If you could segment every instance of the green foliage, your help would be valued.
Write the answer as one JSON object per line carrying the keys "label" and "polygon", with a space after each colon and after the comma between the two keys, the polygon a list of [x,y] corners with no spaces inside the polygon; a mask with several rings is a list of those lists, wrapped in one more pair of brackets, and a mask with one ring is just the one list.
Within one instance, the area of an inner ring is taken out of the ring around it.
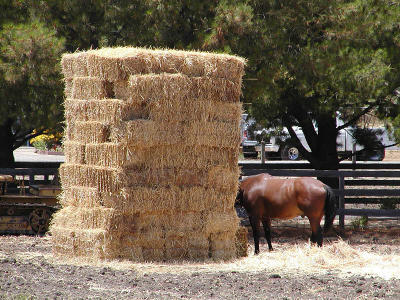
{"label": "green foliage", "polygon": [[351,224],[352,228],[357,229],[362,229],[362,230],[367,228],[368,226],[368,217],[366,216],[362,216],[352,221]]}
{"label": "green foliage", "polygon": [[2,74],[0,81],[0,96],[2,103],[0,107],[0,120],[13,119],[18,121],[15,125],[21,130],[49,125],[53,125],[60,119],[54,120],[62,114],[61,105],[63,88],[59,68],[59,60],[63,49],[63,40],[55,37],[55,32],[35,20],[28,23],[15,24],[11,23],[4,25],[0,35],[0,74]]}
{"label": "green foliage", "polygon": [[14,1],[0,4],[8,13],[12,12],[16,15],[8,14],[6,18],[0,20],[0,138],[2,142],[0,146],[0,166],[11,166],[13,160],[12,151],[21,145],[32,136],[31,133],[34,128],[60,128],[63,114],[61,105],[62,101],[63,87],[60,73],[59,62],[61,54],[64,50],[64,39],[57,37],[55,30],[49,28],[35,18],[32,12],[32,1]]}
{"label": "green foliage", "polygon": [[[219,1],[218,11],[224,12],[227,17],[217,16],[208,40],[210,48],[227,49],[248,58],[248,69],[245,78],[244,101],[252,104],[247,107],[249,111],[264,127],[286,127],[295,143],[299,141],[291,127],[298,126],[302,128],[310,148],[311,152],[297,144],[303,155],[317,168],[337,168],[339,162],[336,147],[336,137],[340,128],[336,121],[337,112],[339,112],[346,126],[355,126],[361,116],[370,112],[374,112],[383,118],[387,118],[391,112],[396,118],[399,106],[390,96],[396,87],[400,85],[398,48],[399,35],[400,5],[382,0],[375,1],[340,1],[308,0],[272,1],[248,0],[237,3],[232,1]],[[365,145],[375,144],[365,141],[365,135],[360,140]]]}

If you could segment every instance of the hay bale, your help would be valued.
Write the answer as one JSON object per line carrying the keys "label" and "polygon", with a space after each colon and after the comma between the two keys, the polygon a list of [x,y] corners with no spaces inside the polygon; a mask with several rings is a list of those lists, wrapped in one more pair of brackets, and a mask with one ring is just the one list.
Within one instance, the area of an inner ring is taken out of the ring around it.
{"label": "hay bale", "polygon": [[65,159],[66,163],[79,164],[85,164],[85,150],[86,146],[85,143],[70,141],[63,141]]}
{"label": "hay bale", "polygon": [[66,98],[71,98],[72,96],[73,80],[73,78],[65,78],[64,81],[64,85],[65,85],[64,89],[64,93]]}
{"label": "hay bale", "polygon": [[112,99],[90,100],[69,99],[65,100],[64,104],[65,110],[65,119],[68,124],[72,124],[77,121],[95,121],[108,124],[114,124],[119,122],[122,120],[129,120],[134,118],[134,110],[131,106],[126,104],[123,100]]}
{"label": "hay bale", "polygon": [[[123,188],[121,192],[123,199],[119,199],[112,197],[104,201],[104,206],[119,208],[124,211],[128,211],[131,213],[156,211],[160,214],[166,214],[172,211],[179,212],[189,211],[196,212],[201,212],[207,210],[210,206],[219,212],[223,212],[232,208],[232,196],[236,196],[236,191],[234,191],[235,195],[221,192],[209,188],[199,187],[180,187],[171,185],[163,187],[157,186],[136,186],[129,188]],[[204,200],[204,195],[208,196]]]}
{"label": "hay bale", "polygon": [[108,193],[119,191],[121,184],[117,179],[117,174],[120,173],[118,169],[110,168],[106,168],[77,164],[73,164],[65,163],[60,166],[59,171],[61,184],[64,189],[73,186],[81,186],[91,188],[95,188],[101,192],[110,192]]}
{"label": "hay bale", "polygon": [[68,124],[65,131],[66,140],[71,141],[80,142],[85,144],[88,143],[104,143],[110,141],[110,130],[108,125],[101,122],[95,121],[81,122],[83,121],[78,121],[72,124]]}
{"label": "hay bale", "polygon": [[87,52],[81,52],[77,53],[69,54],[64,54],[61,61],[62,72],[65,78],[68,79],[76,77],[84,77],[88,76],[87,63]]}
{"label": "hay bale", "polygon": [[128,85],[123,88],[124,93],[115,92],[123,99],[134,102],[139,101],[143,101],[147,103],[156,102],[165,99],[169,101],[175,101],[180,102],[185,100],[189,100],[193,102],[202,101],[207,101],[232,103],[236,103],[241,94],[240,85],[223,78],[211,78],[206,76],[202,77],[192,77],[182,74],[150,74],[130,76],[128,81]]}
{"label": "hay bale", "polygon": [[204,147],[183,146],[178,148],[174,145],[165,145],[162,147],[153,146],[145,147],[131,145],[127,145],[126,159],[124,163],[124,166],[129,169],[142,169],[146,168],[157,169],[173,168],[192,169],[206,169],[216,165],[220,165],[230,169],[237,161],[237,155],[235,151],[229,151],[229,149],[214,147],[202,146]]}
{"label": "hay bale", "polygon": [[81,257],[86,257],[94,259],[103,259],[108,258],[105,249],[105,245],[111,240],[107,237],[107,233],[103,230],[89,230],[74,228],[75,229],[60,227],[53,222],[50,231],[52,235],[53,245],[52,250],[55,255],[68,258]]}
{"label": "hay bale", "polygon": [[98,166],[101,167],[116,168],[125,166],[130,157],[127,154],[127,148],[125,144],[121,143],[100,143],[86,144],[85,153],[85,160],[88,165]]}
{"label": "hay bale", "polygon": [[113,142],[127,141],[129,146],[144,147],[156,146],[161,147],[167,145],[175,145],[183,143],[183,138],[181,133],[183,130],[182,125],[175,123],[165,123],[155,122],[151,120],[139,119],[121,123],[111,128],[110,139]]}
{"label": "hay bale", "polygon": [[89,76],[97,76],[103,79],[111,82],[125,79],[130,75],[155,73],[153,74],[168,73],[180,73],[192,77],[198,77],[202,76],[226,79],[236,83],[240,83],[243,73],[244,59],[229,55],[193,52],[173,50],[151,50],[139,48],[121,48],[106,48],[95,50],[87,51],[87,67]]}
{"label": "hay bale", "polygon": [[71,98],[78,99],[86,100],[93,99],[99,99],[112,98],[114,94],[113,90],[113,86],[108,82],[95,77],[74,77],[72,87],[72,93]]}
{"label": "hay bale", "polygon": [[63,208],[64,207],[74,206],[77,207],[86,207],[86,208],[103,206],[105,195],[102,193],[95,187],[90,188],[86,186],[79,186],[69,185],[68,187],[64,181],[63,186],[63,190],[59,197],[59,201]]}
{"label": "hay bale", "polygon": [[248,229],[244,226],[239,226],[238,230],[236,232],[235,239],[236,251],[237,257],[247,257],[248,255]]}
{"label": "hay bale", "polygon": [[124,182],[126,187],[139,186],[161,186],[163,187],[172,185],[180,187],[213,187],[214,190],[224,192],[237,191],[238,186],[239,170],[238,168],[228,169],[222,166],[213,166],[208,169],[190,169],[192,170],[177,168],[164,168],[156,169],[142,168],[128,169],[121,172],[117,173],[117,181]]}
{"label": "hay bale", "polygon": [[[203,146],[232,149],[238,149],[240,142],[240,134],[238,125],[232,126],[232,124],[221,122],[192,122],[184,126],[177,122],[159,122],[151,120],[146,120],[141,119],[131,121],[123,122],[112,128],[110,134],[110,140],[113,142],[118,142],[122,140],[127,140],[129,145],[139,147],[149,147],[170,145]],[[75,130],[79,130],[77,126]]]}
{"label": "hay bale", "polygon": [[60,196],[61,210],[55,214],[51,227],[54,255],[68,257],[79,256],[91,259],[172,260],[187,259],[228,259],[236,257],[238,219],[233,208],[239,177],[239,169],[237,165],[241,108],[239,101],[244,63],[243,59],[227,55],[169,50],[152,50],[136,48],[107,48],[63,55],[62,66],[65,79],[65,108],[66,126],[65,143],[66,162],[60,168],[60,178],[63,190]]}

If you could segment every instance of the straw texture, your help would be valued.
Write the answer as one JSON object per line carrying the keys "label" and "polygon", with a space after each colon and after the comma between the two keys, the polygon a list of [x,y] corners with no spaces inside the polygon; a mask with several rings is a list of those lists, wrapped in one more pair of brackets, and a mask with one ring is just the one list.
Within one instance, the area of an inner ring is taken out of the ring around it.
{"label": "straw texture", "polygon": [[151,50],[139,48],[106,48],[63,55],[61,63],[65,82],[65,113],[66,125],[64,142],[66,161],[60,168],[60,178],[63,190],[59,197],[62,208],[55,214],[50,228],[53,238],[53,253],[60,257],[86,257],[92,259],[128,259],[136,261],[158,261],[187,259],[200,260],[208,259],[225,260],[247,254],[247,240],[238,225],[238,220],[233,206],[239,178],[238,160],[239,132],[241,83],[245,61],[241,58],[227,55],[169,50]]}

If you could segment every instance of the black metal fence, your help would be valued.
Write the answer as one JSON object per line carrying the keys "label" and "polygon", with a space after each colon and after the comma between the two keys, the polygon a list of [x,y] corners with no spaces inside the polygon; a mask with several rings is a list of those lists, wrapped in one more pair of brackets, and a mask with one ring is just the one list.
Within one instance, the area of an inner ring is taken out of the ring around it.
{"label": "black metal fence", "polygon": [[[366,216],[393,217],[400,218],[400,209],[395,209],[395,205],[400,204],[400,163],[384,163],[380,162],[376,163],[371,162],[354,164],[346,163],[340,165],[340,170],[336,171],[329,171],[312,170],[310,164],[304,163],[288,163],[283,162],[266,164],[254,163],[240,163],[243,177],[266,172],[274,176],[295,177],[307,176],[314,177],[333,177],[338,178],[339,188],[334,190],[339,200],[337,213],[339,217],[339,223],[343,228],[346,215],[357,216]],[[0,174],[12,175],[16,179],[14,185],[9,185],[9,191],[16,190],[36,184],[54,184],[57,180],[59,163],[43,167],[38,167],[39,163],[19,168],[0,168]],[[346,208],[346,204],[364,204],[367,206],[373,204],[377,204],[387,209],[367,208]]]}

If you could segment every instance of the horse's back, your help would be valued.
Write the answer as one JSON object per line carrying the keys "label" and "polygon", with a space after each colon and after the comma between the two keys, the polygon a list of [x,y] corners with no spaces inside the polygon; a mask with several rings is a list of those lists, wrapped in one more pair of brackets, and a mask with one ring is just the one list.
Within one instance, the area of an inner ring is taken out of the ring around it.
{"label": "horse's back", "polygon": [[324,184],[320,181],[314,178],[310,177],[298,177],[300,178],[295,178],[293,182],[294,186],[294,188],[297,192],[297,193],[301,194],[305,197],[310,196],[318,197],[319,196],[323,196],[325,195],[325,191]]}
{"label": "horse's back", "polygon": [[296,192],[297,196],[297,201],[299,206],[306,214],[315,213],[321,214],[325,205],[326,191],[322,182],[314,178],[310,177],[302,177],[300,178],[296,178],[294,182]]}

